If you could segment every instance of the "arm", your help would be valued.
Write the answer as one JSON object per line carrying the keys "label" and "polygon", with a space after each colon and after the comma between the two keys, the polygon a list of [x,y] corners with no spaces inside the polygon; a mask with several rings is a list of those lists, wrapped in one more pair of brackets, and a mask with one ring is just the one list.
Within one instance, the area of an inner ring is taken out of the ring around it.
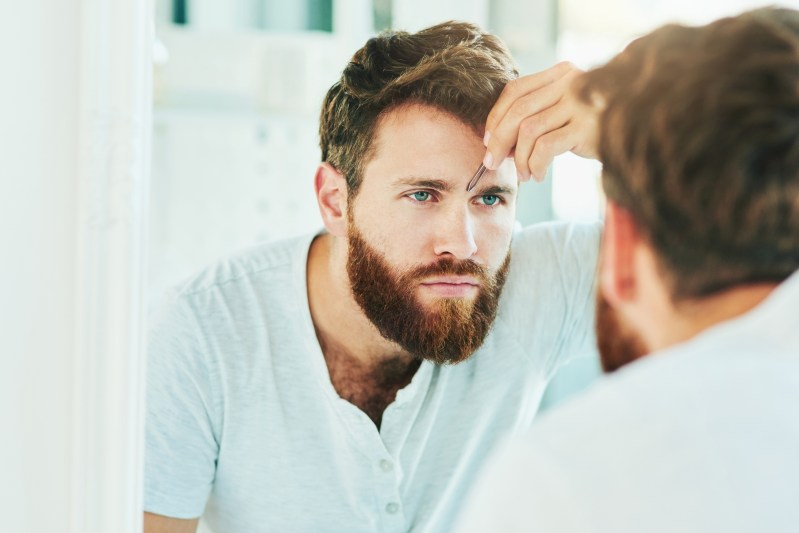
{"label": "arm", "polygon": [[199,519],[178,519],[145,512],[144,515],[144,526],[143,533],[196,533],[198,522]]}

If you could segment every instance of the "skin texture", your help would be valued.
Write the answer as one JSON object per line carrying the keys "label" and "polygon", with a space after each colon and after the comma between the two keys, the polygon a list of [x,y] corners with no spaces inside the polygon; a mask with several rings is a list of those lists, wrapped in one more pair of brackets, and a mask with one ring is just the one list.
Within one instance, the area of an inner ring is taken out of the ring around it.
{"label": "skin texture", "polygon": [[[312,245],[308,265],[309,301],[317,335],[323,348],[333,384],[341,397],[349,399],[379,423],[378,416],[393,399],[397,390],[412,378],[411,368],[419,362],[398,344],[383,337],[354,299],[347,272],[348,240],[351,224],[355,224],[362,238],[393,268],[402,271],[443,261],[470,261],[495,274],[508,253],[515,217],[515,202],[518,184],[515,175],[506,168],[485,175],[476,189],[468,193],[465,186],[480,162],[484,149],[479,135],[455,118],[430,107],[414,105],[400,107],[388,113],[378,125],[373,156],[365,166],[362,184],[355,199],[348,198],[345,180],[332,166],[322,164],[316,174],[317,199],[328,234],[318,237]],[[449,296],[446,287],[431,288],[420,283],[412,289],[422,309],[432,310],[439,299],[450,297],[475,298],[475,291]],[[384,370],[391,368],[397,377],[393,387]],[[378,386],[375,373],[381,376],[382,387]],[[341,375],[349,376],[348,380],[336,380]]]}
{"label": "skin texture", "polygon": [[195,533],[197,529],[199,519],[177,519],[145,512],[144,515],[144,525],[143,529],[144,533]]}

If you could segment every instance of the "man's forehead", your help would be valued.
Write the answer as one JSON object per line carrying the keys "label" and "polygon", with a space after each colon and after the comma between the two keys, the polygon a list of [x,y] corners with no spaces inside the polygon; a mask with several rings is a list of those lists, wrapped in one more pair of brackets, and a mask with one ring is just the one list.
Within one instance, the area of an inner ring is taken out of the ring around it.
{"label": "man's forehead", "polygon": [[[482,139],[474,129],[450,113],[430,106],[408,104],[394,109],[378,122],[368,160],[365,165],[366,175],[380,175],[382,183],[394,185],[413,185],[436,189],[447,190],[453,186],[464,187],[476,170],[484,154]],[[489,171],[481,182],[501,181],[503,185],[515,184],[515,177],[511,180],[504,179],[494,171]]]}
{"label": "man's forehead", "polygon": [[473,125],[449,111],[436,106],[418,102],[407,102],[401,104],[395,105],[381,113],[377,121],[378,130],[381,125],[395,125],[420,117],[431,120],[436,122],[447,121],[458,124],[474,135],[480,137],[479,133]]}
{"label": "man's forehead", "polygon": [[470,144],[482,144],[482,134],[472,126],[451,113],[436,107],[414,103],[396,106],[382,114],[376,122],[373,138],[372,151],[373,155],[378,156],[390,149],[396,142],[421,143],[432,148],[444,144],[458,144],[450,141],[460,141]]}

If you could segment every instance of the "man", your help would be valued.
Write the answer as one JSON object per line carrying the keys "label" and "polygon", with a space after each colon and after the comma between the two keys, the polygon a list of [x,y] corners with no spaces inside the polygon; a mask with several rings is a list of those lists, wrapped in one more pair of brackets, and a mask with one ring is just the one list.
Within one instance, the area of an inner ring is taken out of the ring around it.
{"label": "man", "polygon": [[599,135],[604,187],[609,200],[602,248],[597,332],[605,370],[616,372],[591,391],[540,421],[529,434],[502,447],[476,488],[459,531],[632,532],[796,532],[799,525],[799,321],[799,109],[799,11],[769,8],[721,20],[703,27],[666,26],[636,41],[606,66],[589,73],[582,79],[584,99],[604,104]]}
{"label": "man", "polygon": [[[167,301],[152,330],[149,349],[147,441],[145,477],[145,531],[195,531],[200,517],[217,532],[302,531],[448,531],[483,458],[500,437],[530,426],[549,378],[566,359],[591,349],[595,271],[599,234],[597,225],[546,224],[514,232],[517,177],[513,169],[492,167],[471,192],[465,188],[486,152],[483,143],[487,114],[516,72],[506,49],[497,39],[468,24],[446,23],[414,34],[389,33],[370,40],[355,55],[324,101],[320,124],[322,160],[315,177],[315,190],[326,231],[299,239],[258,246],[219,264],[182,285]],[[545,85],[571,72],[571,67],[560,66],[532,79]]]}

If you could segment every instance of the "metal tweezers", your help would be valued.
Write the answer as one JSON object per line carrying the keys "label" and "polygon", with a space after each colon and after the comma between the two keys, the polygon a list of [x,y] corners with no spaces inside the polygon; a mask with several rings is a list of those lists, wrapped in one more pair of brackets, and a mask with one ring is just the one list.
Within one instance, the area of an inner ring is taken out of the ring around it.
{"label": "metal tweezers", "polygon": [[487,168],[481,163],[477,171],[468,183],[466,188],[467,192],[471,191],[477,184],[484,174],[486,172]]}

